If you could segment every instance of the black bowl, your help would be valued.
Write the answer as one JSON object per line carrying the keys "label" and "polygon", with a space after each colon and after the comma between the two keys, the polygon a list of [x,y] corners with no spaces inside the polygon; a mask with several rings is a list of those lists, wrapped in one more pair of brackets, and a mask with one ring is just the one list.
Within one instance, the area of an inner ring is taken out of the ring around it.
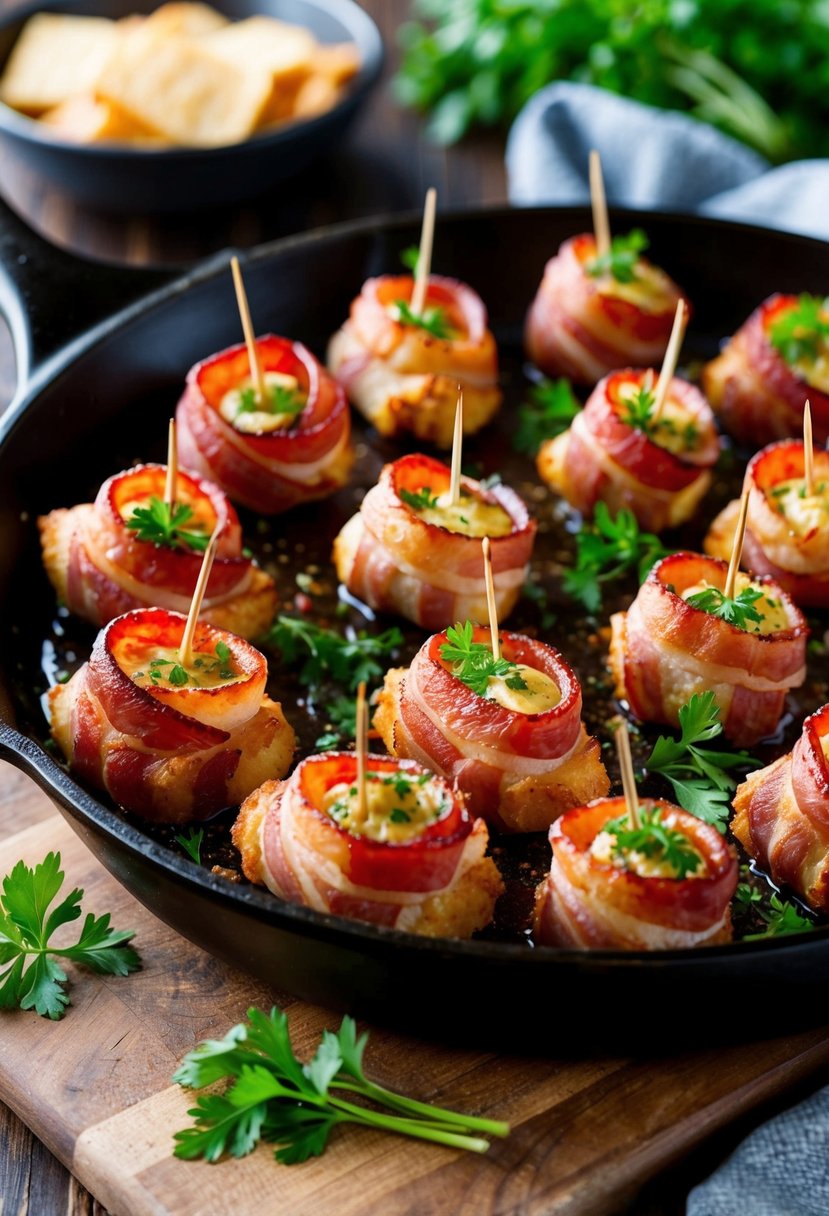
{"label": "black bowl", "polygon": [[[142,149],[116,145],[81,145],[54,138],[45,127],[0,102],[0,144],[11,176],[20,166],[34,171],[79,202],[100,210],[131,212],[173,212],[237,203],[265,192],[279,182],[298,173],[340,138],[382,72],[383,42],[374,21],[352,0],[216,0],[215,7],[234,21],[262,13],[309,28],[322,43],[353,41],[359,49],[363,65],[338,104],[327,113],[268,132],[236,144],[213,148]],[[120,18],[133,13],[147,14],[160,6],[161,0],[56,0],[48,6],[49,11]],[[11,13],[0,22],[0,72],[27,18],[44,7],[33,3]]]}

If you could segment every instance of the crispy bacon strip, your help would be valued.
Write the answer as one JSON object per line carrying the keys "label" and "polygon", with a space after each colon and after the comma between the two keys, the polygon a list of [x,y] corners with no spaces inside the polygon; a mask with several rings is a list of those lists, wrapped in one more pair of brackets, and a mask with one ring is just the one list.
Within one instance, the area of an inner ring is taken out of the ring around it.
{"label": "crispy bacon strip", "polygon": [[[481,541],[424,520],[400,498],[400,491],[415,493],[426,485],[437,497],[448,489],[450,472],[439,460],[413,453],[383,467],[378,484],[365,495],[359,512],[348,521],[334,542],[334,559],[338,576],[348,590],[375,610],[396,613],[429,630],[439,630],[460,619],[486,620],[486,598]],[[537,527],[520,497],[505,484],[484,489],[479,482],[463,477],[460,484],[478,499],[501,506],[514,523],[511,533],[491,539],[492,564],[499,619],[504,620],[517,601],[526,576]]]}
{"label": "crispy bacon strip", "polygon": [[[394,669],[387,674],[374,723],[389,750],[395,755],[413,758],[452,782],[465,794],[472,814],[481,815],[497,831],[544,831],[562,811],[608,792],[609,784],[596,739],[587,735],[581,719],[581,688],[574,672],[555,649],[520,634],[501,633],[502,654],[508,659],[540,670],[554,681],[562,694],[558,705],[541,714],[529,715],[511,711],[479,696],[452,674],[450,666],[441,658],[440,647],[447,642],[445,631],[426,640],[408,670]],[[489,644],[489,629],[477,628],[472,640]]]}
{"label": "crispy bacon strip", "polygon": [[736,791],[731,829],[745,849],[778,884],[786,884],[818,912],[829,913],[829,764],[822,744],[829,734],[829,705],[825,705],[805,720],[801,736],[791,752],[765,768],[749,774]]}
{"label": "crispy bacon strip", "polygon": [[218,410],[225,395],[249,378],[249,360],[244,344],[220,352],[192,368],[176,413],[181,461],[186,465],[219,484],[232,499],[263,514],[276,514],[299,504],[326,497],[345,484],[354,457],[350,444],[350,415],[345,393],[305,347],[280,337],[268,335],[257,339],[257,348],[263,372],[278,372],[295,377],[308,402],[292,426],[265,434],[243,434],[223,418]]}
{"label": "crispy bacon strip", "polygon": [[670,803],[648,799],[643,805],[662,807],[665,825],[682,832],[703,858],[706,867],[703,876],[682,879],[642,876],[599,860],[590,853],[591,846],[608,821],[626,813],[624,798],[605,798],[566,813],[551,827],[549,835],[553,855],[550,873],[537,890],[535,914],[535,938],[540,944],[588,949],[649,950],[698,947],[731,940],[730,902],[737,885],[738,865],[734,852],[716,829]]}
{"label": "crispy bacon strip", "polygon": [[489,422],[499,407],[503,396],[498,386],[497,350],[482,301],[470,287],[453,279],[432,275],[429,280],[425,310],[440,308],[450,329],[450,336],[441,339],[419,327],[400,323],[395,314],[396,302],[410,303],[414,285],[411,276],[387,276],[369,279],[351,306],[350,317],[330,341],[327,359],[329,369],[344,387],[352,403],[383,436],[392,437],[407,432],[443,448],[451,448],[459,384],[464,394],[464,433],[473,434]]}
{"label": "crispy bacon strip", "polygon": [[583,234],[565,241],[556,256],[547,262],[541,284],[528,313],[525,328],[525,348],[529,358],[549,376],[565,376],[575,382],[592,385],[613,370],[630,365],[644,367],[658,365],[665,354],[677,304],[683,293],[669,277],[644,259],[639,259],[653,285],[653,310],[649,311],[620,294],[618,286],[611,281],[592,277],[586,273],[583,265],[597,255],[594,235]]}
{"label": "crispy bacon strip", "polygon": [[[263,884],[280,898],[325,912],[430,936],[467,937],[491,921],[496,899],[504,888],[494,862],[485,855],[489,835],[483,820],[472,820],[461,798],[445,784],[445,797],[451,800],[451,810],[411,841],[383,843],[353,834],[337,824],[321,807],[326,791],[342,782],[352,784],[356,778],[355,753],[330,753],[312,756],[302,762],[286,782],[268,781],[245,800],[233,829],[233,839],[242,854],[244,874],[253,882]],[[369,772],[421,774],[427,771],[412,762],[371,755],[366,759]]]}
{"label": "crispy bacon strip", "polygon": [[805,677],[806,643],[809,631],[805,619],[786,593],[771,580],[761,579],[771,597],[781,600],[790,628],[766,635],[751,633],[690,605],[682,597],[682,592],[704,581],[722,590],[727,572],[726,562],[685,552],[664,558],[654,566],[629,610],[611,616],[612,635],[610,657],[617,696],[627,700],[633,713],[641,720],[679,725],[678,710],[693,694],[713,689],[720,709],[726,736],[739,746],[750,745],[774,731],[780,718],[788,689],[800,686]]}
{"label": "crispy bacon strip", "polygon": [[[801,535],[791,528],[785,516],[769,500],[769,492],[779,484],[804,477],[804,458],[802,441],[789,440],[772,444],[756,454],[747,467],[747,482],[750,488],[750,500],[742,563],[753,574],[768,575],[785,590],[798,605],[806,607],[828,607],[829,603],[829,519]],[[712,556],[725,558],[729,556],[739,513],[739,501],[734,501],[726,506],[713,522],[704,542],[704,551]],[[815,481],[829,485],[829,453],[819,448],[814,453]]]}
{"label": "crispy bacon strip", "polygon": [[[73,613],[100,626],[135,607],[156,606],[187,613],[204,554],[184,546],[172,548],[137,539],[137,533],[126,526],[135,506],[146,506],[152,497],[164,500],[166,466],[141,465],[111,477],[102,485],[94,503],[54,511],[38,520],[45,567],[59,596]],[[243,554],[241,524],[227,496],[215,484],[179,469],[176,501],[194,511],[186,527],[198,525],[207,537],[218,528],[220,537],[203,604],[202,619],[248,637],[258,636],[272,620],[277,600],[274,581]]]}
{"label": "crispy bacon strip", "polygon": [[196,628],[193,651],[213,653],[218,642],[224,642],[240,679],[213,687],[138,686],[128,673],[131,657],[150,649],[175,648],[180,644],[186,617],[160,609],[138,609],[113,620],[98,636],[89,659],[66,684],[53,687],[49,692],[52,732],[76,777],[108,793],[119,805],[151,821],[174,824],[206,818],[240,801],[267,776],[288,771],[296,740],[278,705],[265,695],[267,667],[264,657],[243,639],[202,622]]}
{"label": "crispy bacon strip", "polygon": [[691,518],[711,485],[711,470],[719,456],[720,444],[712,413],[701,393],[689,383],[676,377],[671,382],[666,408],[676,405],[686,414],[697,432],[693,445],[679,456],[653,441],[649,435],[626,422],[625,396],[646,384],[647,371],[629,369],[608,375],[598,384],[568,431],[542,445],[537,460],[540,477],[582,514],[591,515],[598,501],[604,501],[614,514],[624,507],[632,511],[642,527],[657,532],[680,524]]}
{"label": "crispy bacon strip", "polygon": [[799,436],[802,432],[804,403],[808,399],[811,404],[814,440],[824,446],[829,440],[829,396],[803,379],[786,362],[769,341],[769,330],[776,318],[799,302],[797,296],[775,294],[759,306],[726,345],[721,354],[704,367],[702,380],[705,393],[725,429],[747,447],[755,448],[781,438]]}

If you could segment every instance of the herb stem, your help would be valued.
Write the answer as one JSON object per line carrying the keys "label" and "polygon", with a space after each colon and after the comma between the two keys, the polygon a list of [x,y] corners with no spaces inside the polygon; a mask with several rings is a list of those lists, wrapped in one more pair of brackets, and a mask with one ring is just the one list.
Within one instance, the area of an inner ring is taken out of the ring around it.
{"label": "herb stem", "polygon": [[334,1081],[330,1088],[349,1089],[381,1104],[403,1111],[407,1111],[433,1121],[462,1127],[505,1138],[509,1133],[508,1123],[472,1116],[468,1116],[405,1097],[369,1081],[353,1084],[348,1082]]}
{"label": "herb stem", "polygon": [[332,1097],[328,1099],[328,1105],[344,1112],[352,1117],[353,1121],[423,1139],[480,1153],[487,1152],[490,1143],[480,1138],[468,1136],[447,1130],[442,1126],[372,1111],[363,1107]]}

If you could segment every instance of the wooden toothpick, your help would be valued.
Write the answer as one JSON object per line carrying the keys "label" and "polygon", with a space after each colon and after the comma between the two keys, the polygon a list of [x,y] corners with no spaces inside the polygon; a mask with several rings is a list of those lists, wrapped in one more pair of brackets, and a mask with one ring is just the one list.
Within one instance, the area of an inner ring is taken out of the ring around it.
{"label": "wooden toothpick", "polygon": [[803,426],[804,464],[805,495],[809,497],[814,495],[814,451],[810,403],[808,399],[804,405]]}
{"label": "wooden toothpick", "polygon": [[178,653],[178,660],[181,666],[188,667],[192,659],[192,649],[193,639],[207,585],[215,556],[221,529],[217,526],[206,548]]}
{"label": "wooden toothpick", "polygon": [[688,308],[683,298],[678,301],[671,333],[656,388],[654,405],[651,415],[651,423],[657,421],[664,406],[675,371],[685,334],[688,318]]}
{"label": "wooden toothpick", "polygon": [[455,420],[450,479],[449,506],[457,506],[460,500],[460,486],[463,439],[463,392],[459,384]]}
{"label": "wooden toothpick", "polygon": [[594,231],[598,256],[602,257],[610,252],[611,244],[610,226],[600,156],[598,150],[592,149],[589,156],[589,179]]}
{"label": "wooden toothpick", "polygon": [[267,399],[264,375],[259,358],[248,302],[239,264],[238,258],[234,256],[231,260],[231,266],[238,307],[249,358],[250,371],[257,403],[262,405]]}
{"label": "wooden toothpick", "polygon": [[367,812],[366,777],[365,769],[366,765],[367,739],[368,727],[366,697],[366,683],[362,680],[358,686],[356,710],[356,742],[358,803],[357,812],[360,819],[365,819]]}
{"label": "wooden toothpick", "polygon": [[632,829],[637,829],[641,826],[638,797],[632,759],[627,722],[621,721],[615,733],[617,752],[620,766],[623,789],[629,824]]}
{"label": "wooden toothpick", "polygon": [[430,187],[426,194],[419,250],[414,286],[410,305],[412,313],[418,316],[422,313],[425,303],[431,266],[436,207],[436,188]]}
{"label": "wooden toothpick", "polygon": [[498,662],[501,657],[500,641],[498,628],[498,618],[491,561],[491,543],[489,537],[484,537],[482,544],[487,605],[491,635],[491,646],[494,660]]}
{"label": "wooden toothpick", "polygon": [[176,420],[172,417],[169,421],[168,434],[168,448],[164,500],[171,512],[175,509],[178,467],[177,462]]}
{"label": "wooden toothpick", "polygon": [[742,494],[737,526],[734,536],[728,570],[723,594],[727,598],[734,598],[734,592],[742,554],[749,502],[749,486],[745,485]]}

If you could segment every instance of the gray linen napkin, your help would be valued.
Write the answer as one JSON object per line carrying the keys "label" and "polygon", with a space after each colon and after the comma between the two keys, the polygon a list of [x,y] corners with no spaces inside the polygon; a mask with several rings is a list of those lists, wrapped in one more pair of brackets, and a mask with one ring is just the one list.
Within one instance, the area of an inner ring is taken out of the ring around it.
{"label": "gray linen napkin", "polygon": [[795,161],[772,170],[761,156],[715,129],[684,114],[655,109],[590,86],[562,82],[545,87],[530,100],[518,116],[509,135],[506,157],[510,201],[517,205],[576,204],[588,201],[588,152],[594,146],[601,154],[607,194],[611,203],[643,209],[692,212],[748,222],[829,239],[829,160]]}

